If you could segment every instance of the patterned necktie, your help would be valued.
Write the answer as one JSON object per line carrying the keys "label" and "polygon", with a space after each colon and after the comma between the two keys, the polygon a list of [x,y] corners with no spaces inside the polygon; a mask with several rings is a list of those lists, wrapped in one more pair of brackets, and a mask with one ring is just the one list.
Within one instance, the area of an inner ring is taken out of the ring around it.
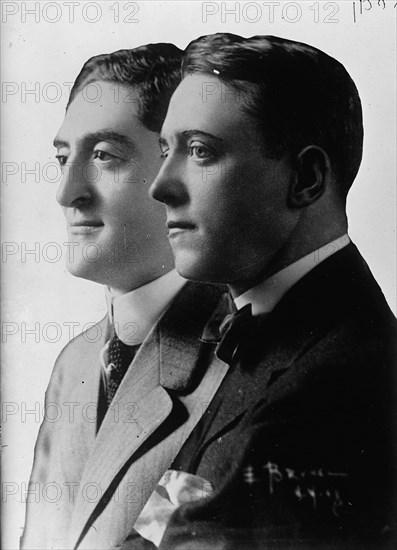
{"label": "patterned necktie", "polygon": [[139,345],[133,346],[129,346],[123,343],[117,336],[114,326],[112,326],[107,355],[108,355],[107,393],[107,404],[109,406],[126,372],[130,364],[134,357]]}

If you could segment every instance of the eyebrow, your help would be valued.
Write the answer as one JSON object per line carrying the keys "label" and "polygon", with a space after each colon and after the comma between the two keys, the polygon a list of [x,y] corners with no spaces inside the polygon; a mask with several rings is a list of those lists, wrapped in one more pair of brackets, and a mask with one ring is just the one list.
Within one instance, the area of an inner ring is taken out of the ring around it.
{"label": "eyebrow", "polygon": [[[225,141],[221,138],[209,133],[196,129],[191,129],[193,130],[187,130],[183,131],[180,135],[185,138],[190,138],[194,136],[200,136],[208,138],[213,139],[220,142],[224,142]],[[160,136],[159,141],[160,148],[163,145],[167,145],[168,143],[166,139],[162,136]]]}
{"label": "eyebrow", "polygon": [[[135,147],[134,146],[134,142],[128,136],[119,133],[112,130],[106,130],[98,132],[88,133],[82,136],[79,140],[79,142],[86,141],[93,143],[104,141],[116,141],[122,145],[126,145],[131,148]],[[60,138],[56,137],[53,142],[54,147],[58,148],[63,147],[68,147],[70,146],[69,142]]]}
{"label": "eyebrow", "polygon": [[184,137],[191,137],[199,135],[222,142],[224,141],[223,139],[212,134],[196,129],[192,129],[194,130],[189,130],[183,131],[181,135]]}

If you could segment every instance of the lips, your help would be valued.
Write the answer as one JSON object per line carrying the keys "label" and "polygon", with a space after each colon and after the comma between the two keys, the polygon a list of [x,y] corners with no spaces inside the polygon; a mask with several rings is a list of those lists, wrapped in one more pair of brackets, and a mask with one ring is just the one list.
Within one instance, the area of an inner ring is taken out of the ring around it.
{"label": "lips", "polygon": [[168,221],[167,224],[168,229],[188,229],[193,230],[191,229],[196,229],[195,225],[189,222],[185,221]]}
{"label": "lips", "polygon": [[78,234],[89,234],[95,232],[105,226],[102,222],[95,220],[88,220],[80,220],[69,223],[69,231],[73,234],[77,235]]}
{"label": "lips", "polygon": [[192,232],[197,231],[197,226],[193,223],[181,220],[177,220],[173,221],[167,221],[168,232],[168,236],[170,240],[171,239],[179,237],[183,238],[183,235],[189,234]]}
{"label": "lips", "polygon": [[85,221],[81,221],[70,223],[69,226],[72,227],[79,227],[84,226],[95,227],[99,227],[104,225],[103,223],[98,221],[84,220]]}

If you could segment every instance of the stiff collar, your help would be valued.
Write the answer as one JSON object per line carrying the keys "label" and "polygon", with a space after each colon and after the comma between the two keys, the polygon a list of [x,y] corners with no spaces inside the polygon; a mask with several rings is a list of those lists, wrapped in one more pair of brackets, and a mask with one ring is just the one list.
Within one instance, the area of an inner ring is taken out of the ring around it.
{"label": "stiff collar", "polygon": [[180,276],[175,269],[158,278],[126,294],[118,296],[113,296],[108,288],[106,288],[106,297],[108,308],[108,312],[110,323],[114,324],[117,335],[126,345],[136,345],[141,344],[157,321],[169,304],[182,288],[187,281]]}
{"label": "stiff collar", "polygon": [[248,304],[252,304],[252,313],[254,316],[263,314],[272,311],[277,304],[288,290],[309,272],[323,261],[346,246],[350,243],[349,235],[345,234],[320,248],[301,258],[254,287],[234,299],[238,311]]}

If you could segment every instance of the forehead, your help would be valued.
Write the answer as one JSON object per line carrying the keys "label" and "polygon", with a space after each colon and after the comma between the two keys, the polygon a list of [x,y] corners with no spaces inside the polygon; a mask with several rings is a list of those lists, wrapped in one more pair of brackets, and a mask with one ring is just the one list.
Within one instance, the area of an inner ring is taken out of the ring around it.
{"label": "forehead", "polygon": [[238,133],[242,135],[255,133],[256,138],[255,122],[252,118],[244,109],[244,94],[216,77],[204,74],[193,74],[185,77],[179,85],[172,97],[166,119],[164,123],[162,133],[166,138],[184,130],[199,129],[205,132],[214,133],[233,134]]}
{"label": "forehead", "polygon": [[134,88],[123,86],[117,83],[97,81],[89,84],[78,93],[66,112],[65,118],[58,133],[57,138],[72,141],[86,134],[95,133],[105,129],[114,131],[131,137],[136,133],[148,132],[139,119],[138,114],[139,98],[138,93]]}

